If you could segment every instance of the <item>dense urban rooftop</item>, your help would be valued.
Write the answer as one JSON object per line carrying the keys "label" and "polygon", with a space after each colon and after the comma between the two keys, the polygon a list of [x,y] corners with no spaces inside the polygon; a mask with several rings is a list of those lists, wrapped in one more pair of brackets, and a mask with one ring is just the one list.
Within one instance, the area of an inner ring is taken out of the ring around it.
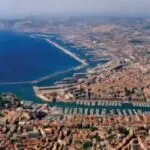
{"label": "dense urban rooftop", "polygon": [[15,96],[11,94],[4,94],[0,97],[4,104],[1,103],[0,128],[0,149],[6,149],[4,148],[13,149],[50,149],[54,150],[60,149],[62,150],[66,149],[70,150],[93,149],[116,149],[114,150],[125,149],[127,150],[132,149],[138,149],[145,150],[150,148],[149,142],[150,118],[150,113],[137,113],[134,115],[108,115],[104,114],[100,115],[84,115],[80,114],[76,115],[70,114],[64,114],[61,109],[56,108],[52,108],[44,104],[34,104],[33,102],[21,101]]}

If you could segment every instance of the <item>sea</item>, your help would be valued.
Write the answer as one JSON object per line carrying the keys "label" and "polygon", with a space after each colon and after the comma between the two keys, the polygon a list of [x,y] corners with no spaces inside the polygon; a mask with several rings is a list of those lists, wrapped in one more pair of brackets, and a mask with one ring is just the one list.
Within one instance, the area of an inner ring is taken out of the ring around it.
{"label": "sea", "polygon": [[[36,80],[40,78],[41,77],[59,72],[62,72],[71,68],[76,67],[80,65],[81,64],[71,57],[49,43],[44,39],[46,38],[39,38],[23,33],[5,31],[1,31],[0,34],[0,92],[11,92],[17,94],[21,99],[28,100],[40,101],[37,97],[36,99],[32,86],[34,85],[26,84],[4,84],[7,83],[12,83],[28,81]],[[53,78],[50,80],[37,84],[40,86],[49,85],[55,81],[60,80],[63,76],[64,75],[59,76],[58,74],[57,78]]]}

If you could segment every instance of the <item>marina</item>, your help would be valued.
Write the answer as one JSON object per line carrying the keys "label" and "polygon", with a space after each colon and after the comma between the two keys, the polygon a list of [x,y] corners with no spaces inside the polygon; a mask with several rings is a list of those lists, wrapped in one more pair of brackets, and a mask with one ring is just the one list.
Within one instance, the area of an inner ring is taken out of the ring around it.
{"label": "marina", "polygon": [[95,105],[100,106],[122,106],[122,102],[118,101],[97,101],[83,100],[77,100],[76,104],[78,105],[82,105],[95,106]]}
{"label": "marina", "polygon": [[141,114],[145,112],[150,112],[150,105],[149,107],[144,104],[143,104],[144,106],[143,107],[135,106],[134,103],[130,102],[126,103],[118,101],[119,102],[113,101],[112,102],[106,101],[107,102],[101,101],[97,101],[93,102],[89,101],[84,101],[83,100],[79,101],[70,103],[58,102],[52,103],[49,105],[60,107],[58,108],[62,108],[63,112],[63,113],[68,114],[74,114],[97,115],[99,116],[104,115],[126,115],[124,116],[132,115]]}

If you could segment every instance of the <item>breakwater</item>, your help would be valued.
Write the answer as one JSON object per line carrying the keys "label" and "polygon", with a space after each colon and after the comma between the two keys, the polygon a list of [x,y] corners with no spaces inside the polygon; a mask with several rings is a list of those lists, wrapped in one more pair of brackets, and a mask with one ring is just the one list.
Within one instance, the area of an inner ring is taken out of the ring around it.
{"label": "breakwater", "polygon": [[40,77],[39,79],[35,80],[28,81],[16,82],[4,82],[0,83],[0,85],[14,85],[29,84],[36,84],[47,80],[62,74],[64,74],[74,70],[76,70],[77,67],[73,67],[75,68],[66,69],[68,70],[58,72],[44,76],[45,77]]}
{"label": "breakwater", "polygon": [[88,65],[88,63],[81,59],[73,53],[67,49],[54,42],[49,39],[47,39],[45,40],[51,44],[65,53],[79,62],[83,65],[86,66]]}
{"label": "breakwater", "polygon": [[46,75],[38,78],[38,79],[18,81],[6,82],[8,81],[4,82],[0,82],[0,85],[30,85],[39,83],[47,80],[57,76],[63,74],[76,70],[78,70],[82,68],[83,68],[88,65],[85,61],[81,59],[73,53],[59,45],[59,44],[56,43],[51,41],[52,40],[46,39],[45,39],[48,43],[52,45],[63,52],[71,57],[81,63],[81,65],[76,67],[73,67],[63,71],[60,71]]}

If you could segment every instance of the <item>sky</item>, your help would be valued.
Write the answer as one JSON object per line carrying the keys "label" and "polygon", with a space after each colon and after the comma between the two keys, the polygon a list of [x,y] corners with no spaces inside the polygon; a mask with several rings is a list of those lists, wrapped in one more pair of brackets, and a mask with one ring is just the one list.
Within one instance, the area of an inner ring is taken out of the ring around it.
{"label": "sky", "polygon": [[21,16],[29,15],[27,16],[34,15],[39,15],[56,16],[65,15],[69,16],[80,15],[92,15],[113,16],[150,16],[150,0],[0,0],[0,17],[5,17],[10,16],[14,17]]}

